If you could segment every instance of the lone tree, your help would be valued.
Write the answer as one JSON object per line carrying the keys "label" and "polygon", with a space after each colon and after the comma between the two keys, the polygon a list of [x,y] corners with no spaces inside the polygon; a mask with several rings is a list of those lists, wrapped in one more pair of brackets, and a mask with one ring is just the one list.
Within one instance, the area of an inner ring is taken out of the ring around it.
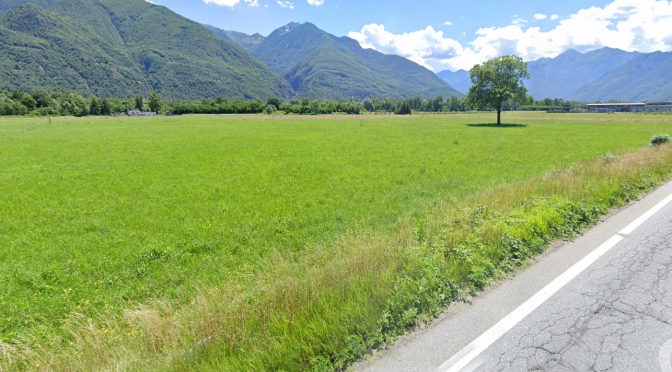
{"label": "lone tree", "polygon": [[497,110],[497,124],[501,125],[501,114],[503,103],[510,100],[521,102],[527,98],[527,90],[523,84],[524,80],[529,79],[530,75],[527,69],[527,64],[520,57],[514,56],[503,56],[492,59],[486,62],[482,65],[477,65],[472,68],[470,74],[473,85],[469,90],[465,99],[465,103],[481,109],[489,108]]}

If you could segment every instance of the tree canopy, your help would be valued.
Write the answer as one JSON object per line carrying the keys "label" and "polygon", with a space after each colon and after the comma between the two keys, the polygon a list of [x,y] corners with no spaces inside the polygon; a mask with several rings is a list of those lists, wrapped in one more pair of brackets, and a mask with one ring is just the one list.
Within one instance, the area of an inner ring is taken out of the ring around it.
{"label": "tree canopy", "polygon": [[527,100],[527,90],[522,82],[529,79],[530,75],[527,68],[527,64],[520,57],[514,56],[502,56],[490,60],[481,65],[477,65],[472,68],[470,74],[473,85],[469,90],[465,102],[469,105],[482,109],[488,108],[497,110],[497,124],[501,124],[501,113],[503,104],[508,101],[523,102]]}

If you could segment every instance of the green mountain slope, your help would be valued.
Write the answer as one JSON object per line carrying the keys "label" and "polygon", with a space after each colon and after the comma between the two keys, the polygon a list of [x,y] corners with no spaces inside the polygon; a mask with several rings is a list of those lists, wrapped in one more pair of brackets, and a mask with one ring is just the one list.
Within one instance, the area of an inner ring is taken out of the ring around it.
{"label": "green mountain slope", "polygon": [[429,98],[440,94],[446,97],[462,95],[427,69],[407,59],[397,56],[386,55],[370,49],[363,49],[356,41],[346,37],[338,38],[323,31],[309,23],[291,23],[274,31],[261,43],[249,50],[259,59],[290,82],[298,97],[319,98],[342,98],[376,96],[380,97],[399,98],[418,96]]}
{"label": "green mountain slope", "polygon": [[623,65],[608,72],[604,75],[583,87],[574,91],[571,95],[572,99],[590,102],[600,101],[604,102],[614,99],[626,101],[657,101],[672,100],[672,52],[656,52],[648,54],[643,54]]}
{"label": "green mountain slope", "polygon": [[[0,79],[0,87],[7,89],[17,88],[28,91],[34,89],[44,89],[50,91],[77,90],[87,95],[118,96],[127,96],[148,91],[141,72],[125,51],[120,37],[100,36],[111,32],[102,21],[98,19],[98,27],[94,27],[84,20],[79,21],[61,16],[56,12],[49,11],[39,6],[28,4],[12,10],[0,19],[0,33],[4,34],[0,39],[0,70],[6,78]],[[101,15],[97,5],[87,0],[62,0],[65,7],[77,3],[80,17],[94,19]],[[107,19],[108,26],[115,30]]]}
{"label": "green mountain slope", "polygon": [[0,18],[0,76],[7,77],[0,80],[0,88],[30,90],[39,88],[51,91],[78,90],[88,95],[124,97],[155,91],[168,98],[201,99],[220,95],[240,99],[264,98],[275,96],[286,98],[294,95],[288,83],[244,49],[213,34],[199,24],[178,15],[164,7],[155,5],[142,0],[58,0],[46,9],[40,6],[29,4],[11,10]]}
{"label": "green mountain slope", "polygon": [[22,5],[27,4],[32,4],[40,6],[44,8],[49,6],[57,0],[0,0],[0,16],[11,10],[17,8]]}
{"label": "green mountain slope", "polygon": [[216,35],[224,39],[232,42],[243,48],[248,50],[253,47],[261,43],[265,38],[258,33],[251,35],[246,34],[241,32],[233,31],[226,31],[210,25],[203,24],[204,27],[208,29]]}
{"label": "green mountain slope", "polygon": [[437,72],[437,76],[444,80],[453,87],[459,92],[465,94],[467,93],[472,84],[470,76],[470,72],[465,70],[460,70],[453,72],[449,70],[445,70],[438,73]]}
{"label": "green mountain slope", "polygon": [[222,30],[211,25],[203,24],[201,25],[216,35],[228,41],[232,42],[234,41],[230,39],[225,30]]}
{"label": "green mountain slope", "polygon": [[180,96],[189,97],[197,97],[221,95],[234,98],[260,98],[272,96],[287,97],[293,93],[288,84],[245,50],[216,36],[199,24],[176,14],[167,8],[151,4],[143,0],[104,0],[99,3],[107,10],[113,23],[124,41],[132,57],[142,68],[148,82],[154,90],[166,96],[171,96],[179,92]]}
{"label": "green mountain slope", "polygon": [[609,48],[603,48],[598,50],[582,54],[574,50],[569,50],[554,58],[544,58],[528,63],[528,69],[532,78],[525,83],[530,95],[538,99],[551,98],[573,99],[574,91],[594,81],[603,75],[612,70],[624,65],[640,54]]}

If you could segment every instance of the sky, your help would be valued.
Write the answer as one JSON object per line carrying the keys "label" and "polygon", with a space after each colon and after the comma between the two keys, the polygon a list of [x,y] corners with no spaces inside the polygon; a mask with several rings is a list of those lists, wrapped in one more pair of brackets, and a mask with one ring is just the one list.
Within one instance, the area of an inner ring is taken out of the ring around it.
{"label": "sky", "polygon": [[400,0],[151,0],[155,4],[163,5],[180,14],[195,21],[212,25],[222,29],[266,35],[289,22],[310,22],[335,36],[348,36],[356,40],[364,47],[405,57],[434,71],[467,69],[499,55],[518,55],[527,61],[554,57],[569,49],[586,52],[604,47],[609,47],[646,53],[657,51],[672,51],[672,0],[618,0],[606,1],[570,0],[549,2],[522,0],[499,1],[489,0],[456,1],[446,0],[414,1]]}

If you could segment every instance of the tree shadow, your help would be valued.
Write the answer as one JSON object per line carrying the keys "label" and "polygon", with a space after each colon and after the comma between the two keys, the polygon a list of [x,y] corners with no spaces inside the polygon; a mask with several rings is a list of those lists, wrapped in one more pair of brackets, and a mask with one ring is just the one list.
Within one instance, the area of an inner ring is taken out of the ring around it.
{"label": "tree shadow", "polygon": [[520,124],[470,124],[466,124],[466,126],[471,127],[477,127],[498,128],[523,128],[528,127],[528,125]]}

